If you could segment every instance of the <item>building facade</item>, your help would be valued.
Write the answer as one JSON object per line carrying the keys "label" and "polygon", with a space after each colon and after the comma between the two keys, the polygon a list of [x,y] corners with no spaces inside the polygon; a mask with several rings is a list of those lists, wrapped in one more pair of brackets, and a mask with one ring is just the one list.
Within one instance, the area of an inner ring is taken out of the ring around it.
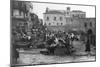
{"label": "building facade", "polygon": [[67,23],[65,27],[65,31],[73,30],[80,31],[84,31],[85,32],[89,29],[91,29],[94,33],[95,35],[96,25],[96,18],[71,18],[66,20],[68,21],[66,22],[70,22],[68,23]]}
{"label": "building facade", "polygon": [[[91,28],[94,29],[95,27],[95,18],[86,18],[86,12],[79,10],[71,10],[70,7],[67,7],[66,10],[52,10],[48,8],[46,8],[46,10],[44,14],[44,18],[43,16],[44,20],[43,21],[44,25],[46,25],[49,30],[54,31],[63,31],[76,30],[80,30],[85,31],[90,28],[89,24],[90,22],[90,25],[94,25],[94,27],[92,26]],[[87,27],[83,26],[86,25],[87,25]]]}
{"label": "building facade", "polygon": [[86,31],[88,31],[90,28],[92,30],[93,34],[96,34],[96,18],[82,18],[84,19],[79,19],[80,22],[82,27],[80,28],[82,28]]}
{"label": "building facade", "polygon": [[67,7],[65,12],[66,16],[66,18],[85,18],[86,16],[86,12],[79,10],[72,10],[72,12],[70,7]]}
{"label": "building facade", "polygon": [[69,20],[70,17],[71,18],[85,18],[86,17],[86,13],[82,11],[78,10],[75,10],[71,11],[69,6],[68,8],[67,6],[66,10],[51,10],[48,8],[46,8],[46,12],[44,14],[44,24],[48,26],[59,26],[59,25],[63,26],[68,23],[69,21],[68,22],[66,23],[67,18]]}
{"label": "building facade", "polygon": [[56,10],[53,10],[49,11],[48,7],[46,10],[46,13],[44,13],[44,24],[47,26],[62,26],[66,24],[65,15],[65,14]]}
{"label": "building facade", "polygon": [[31,2],[27,2],[21,1],[12,0],[11,3],[11,7],[12,5],[11,10],[11,19],[12,23],[11,21],[12,29],[14,29],[15,30],[19,28],[20,33],[22,33],[25,32],[23,33],[29,34],[27,33],[26,32],[30,30],[31,20],[30,13],[33,8],[32,9],[32,5]]}

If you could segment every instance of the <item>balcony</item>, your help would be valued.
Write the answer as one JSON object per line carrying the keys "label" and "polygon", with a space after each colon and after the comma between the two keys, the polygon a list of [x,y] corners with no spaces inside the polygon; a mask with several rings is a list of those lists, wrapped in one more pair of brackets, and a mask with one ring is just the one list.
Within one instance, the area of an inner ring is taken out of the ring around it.
{"label": "balcony", "polygon": [[28,19],[28,17],[20,16],[11,16],[11,19],[15,20],[14,19],[18,20],[27,21]]}

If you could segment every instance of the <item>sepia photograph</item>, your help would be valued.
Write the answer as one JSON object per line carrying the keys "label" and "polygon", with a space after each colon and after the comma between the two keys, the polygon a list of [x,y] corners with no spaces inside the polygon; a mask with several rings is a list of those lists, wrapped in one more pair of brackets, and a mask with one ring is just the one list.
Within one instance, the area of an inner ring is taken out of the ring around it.
{"label": "sepia photograph", "polygon": [[73,4],[65,3],[59,3],[47,2],[29,1],[11,0],[10,1],[10,63],[11,67],[31,66],[37,65],[41,65],[60,64],[74,63],[87,62],[95,62],[96,60],[96,6],[94,5]]}

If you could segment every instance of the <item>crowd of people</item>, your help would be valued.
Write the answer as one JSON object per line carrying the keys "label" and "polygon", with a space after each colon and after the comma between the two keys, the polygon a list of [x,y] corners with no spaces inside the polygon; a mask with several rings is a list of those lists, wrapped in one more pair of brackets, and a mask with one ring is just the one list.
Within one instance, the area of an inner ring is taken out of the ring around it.
{"label": "crowd of people", "polygon": [[[62,31],[54,32],[55,31],[52,32],[48,31],[50,32],[45,32],[42,36],[41,38],[37,37],[40,36],[40,34],[36,36],[36,38],[34,38],[31,36],[23,36],[22,40],[29,43],[27,45],[30,50],[30,46],[34,46],[35,44],[32,42],[36,40],[34,39],[39,38],[37,39],[42,39],[42,42],[45,42],[44,47],[45,48],[47,48],[49,52],[50,53],[54,54],[54,50],[58,47],[60,47],[64,48],[62,47],[66,48],[67,54],[70,55],[73,51],[74,53],[73,47],[74,49],[72,42],[75,41],[81,41],[81,37],[84,36],[82,34],[78,34],[70,33]],[[85,40],[84,38],[85,46],[85,51],[89,53],[91,51],[91,47],[89,46],[93,45],[95,48],[95,35],[92,34],[94,33],[90,30],[88,30],[85,34]],[[37,44],[38,43],[41,41],[37,40]],[[15,48],[12,49],[16,49],[16,45],[17,46],[16,44]],[[17,55],[13,53],[13,54],[17,56]],[[18,53],[17,51],[16,53]],[[41,46],[41,43],[40,44]]]}
{"label": "crowd of people", "polygon": [[84,32],[84,36],[81,34],[77,34],[65,32],[57,31],[59,32],[50,32],[46,34],[46,45],[49,45],[49,48],[46,48],[50,51],[52,52],[50,53],[54,53],[54,50],[55,48],[60,46],[61,47],[66,47],[69,54],[70,54],[73,49],[73,45],[72,42],[76,40],[77,41],[81,41],[82,39],[80,38],[84,37],[83,43],[84,41],[85,45],[85,51],[89,53],[90,53],[91,49],[91,45],[95,47],[95,36],[92,31],[93,30],[88,30],[85,34]]}
{"label": "crowd of people", "polygon": [[77,39],[78,41],[79,39],[79,38],[74,36],[77,36],[73,34],[75,33],[70,33],[70,34],[66,32],[59,31],[57,32],[50,32],[46,34],[46,45],[50,46],[47,48],[50,52],[50,53],[54,53],[55,48],[58,47],[64,47],[68,49],[66,49],[68,54],[70,54],[72,50],[73,47],[72,42],[72,41]]}

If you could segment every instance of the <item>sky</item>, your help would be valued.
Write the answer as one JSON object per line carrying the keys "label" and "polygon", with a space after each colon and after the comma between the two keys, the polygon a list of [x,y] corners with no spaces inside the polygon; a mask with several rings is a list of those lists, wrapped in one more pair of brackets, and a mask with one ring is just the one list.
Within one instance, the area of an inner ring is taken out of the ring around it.
{"label": "sky", "polygon": [[76,5],[72,5],[58,4],[44,3],[38,3],[32,2],[33,6],[33,8],[32,12],[33,12],[38,15],[39,18],[42,19],[43,19],[43,14],[45,11],[47,7],[52,10],[52,9],[55,10],[66,10],[66,7],[70,7],[72,12],[73,9],[74,10],[80,10],[86,12],[86,17],[89,17],[87,18],[91,17],[95,17],[95,7],[93,6],[84,6]]}

